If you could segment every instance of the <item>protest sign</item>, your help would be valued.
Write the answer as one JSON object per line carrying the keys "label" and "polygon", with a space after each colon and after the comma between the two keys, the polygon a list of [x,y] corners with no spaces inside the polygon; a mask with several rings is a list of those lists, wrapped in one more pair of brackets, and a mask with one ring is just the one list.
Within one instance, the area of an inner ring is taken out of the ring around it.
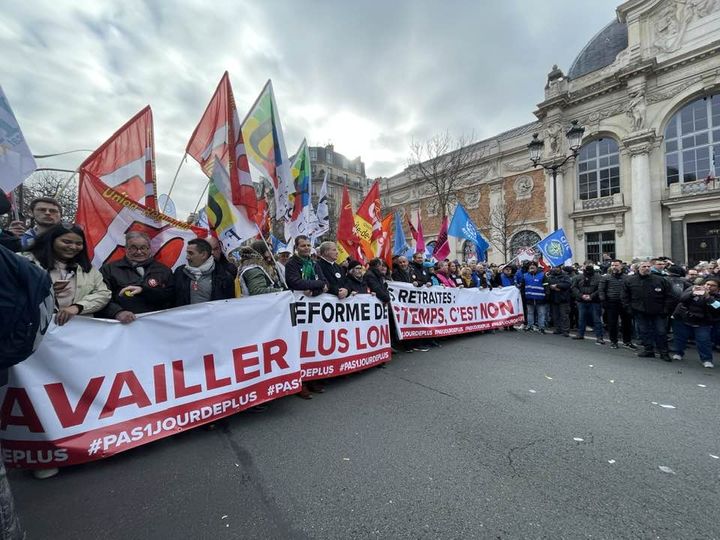
{"label": "protest sign", "polygon": [[494,329],[523,323],[523,312],[519,290],[514,287],[508,287],[491,289],[430,287],[418,288],[406,283],[396,282],[389,282],[392,310],[399,338],[403,340],[446,336]]}

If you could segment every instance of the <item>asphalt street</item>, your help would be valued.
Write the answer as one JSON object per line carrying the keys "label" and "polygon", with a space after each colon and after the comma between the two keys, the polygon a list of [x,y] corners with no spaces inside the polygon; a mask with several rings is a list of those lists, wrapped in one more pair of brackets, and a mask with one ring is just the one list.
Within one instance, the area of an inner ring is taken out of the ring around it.
{"label": "asphalt street", "polygon": [[633,353],[550,335],[503,332],[447,339],[441,349],[397,355],[388,366],[332,381],[312,402],[292,397],[273,402],[267,413],[239,413],[212,432],[201,428],[95,463],[63,469],[56,478],[40,481],[21,471],[11,472],[11,483],[29,539],[67,539],[364,538],[542,538],[555,539],[602,538],[693,539],[720,538],[718,513],[720,472],[720,373],[700,367],[691,349],[682,363],[636,358]]}

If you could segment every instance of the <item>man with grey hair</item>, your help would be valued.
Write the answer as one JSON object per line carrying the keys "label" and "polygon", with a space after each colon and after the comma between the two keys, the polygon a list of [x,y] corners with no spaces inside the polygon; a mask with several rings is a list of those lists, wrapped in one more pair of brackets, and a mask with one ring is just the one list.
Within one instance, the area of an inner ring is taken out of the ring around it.
{"label": "man with grey hair", "polygon": [[348,296],[348,290],[342,286],[345,275],[344,270],[336,262],[338,255],[336,243],[332,241],[326,241],[321,243],[318,249],[318,253],[319,257],[317,262],[328,285],[328,293],[338,296],[342,300]]}
{"label": "man with grey hair", "polygon": [[105,264],[99,269],[112,295],[111,302],[100,312],[99,317],[113,318],[125,324],[135,321],[135,315],[171,307],[173,296],[173,282],[171,269],[155,260],[151,252],[150,239],[146,232],[132,231],[125,235],[125,255],[122,259]]}

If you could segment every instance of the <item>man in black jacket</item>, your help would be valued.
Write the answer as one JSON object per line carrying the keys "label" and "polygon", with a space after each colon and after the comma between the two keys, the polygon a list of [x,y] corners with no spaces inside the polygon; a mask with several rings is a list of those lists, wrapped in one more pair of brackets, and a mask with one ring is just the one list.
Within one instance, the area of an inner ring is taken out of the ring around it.
{"label": "man in black jacket", "polygon": [[623,265],[622,261],[616,259],[611,262],[607,274],[602,276],[599,286],[599,297],[606,314],[608,327],[608,331],[612,348],[618,349],[618,331],[619,329],[618,320],[619,318],[622,338],[624,347],[630,349],[638,349],[632,342],[632,317],[630,312],[623,308],[622,297],[625,276],[623,272]]}
{"label": "man in black jacket", "polygon": [[330,241],[326,241],[321,243],[318,249],[318,253],[319,257],[317,263],[328,286],[327,292],[336,296],[341,299],[348,297],[348,291],[343,285],[345,274],[344,270],[336,263],[338,252],[335,242]]}
{"label": "man in black jacket", "polygon": [[393,267],[391,275],[393,281],[403,282],[412,284],[415,286],[419,286],[418,281],[411,276],[411,271],[409,261],[405,256],[398,256],[393,259]]}
{"label": "man in black jacket", "polygon": [[310,256],[312,248],[309,238],[304,235],[300,235],[295,238],[295,253],[287,262],[285,266],[285,278],[287,285],[290,290],[303,292],[307,296],[317,296],[329,290],[328,284],[320,267],[317,262],[312,260]]}
{"label": "man in black jacket", "polygon": [[586,329],[587,319],[591,317],[597,344],[604,345],[603,334],[603,326],[601,316],[601,310],[599,292],[600,275],[595,270],[592,261],[588,261],[583,268],[583,272],[574,278],[572,288],[573,296],[577,303],[578,309],[578,335],[573,339],[583,339]]}
{"label": "man in black jacket", "polygon": [[188,264],[178,267],[175,271],[173,276],[174,282],[175,306],[181,306],[222,299],[229,299],[234,297],[234,282],[225,270],[215,264],[210,244],[204,239],[196,238],[188,242],[186,253]]}
{"label": "man in black jacket", "polygon": [[552,319],[554,323],[555,327],[553,334],[569,337],[570,324],[569,319],[572,281],[569,276],[563,271],[562,267],[555,267],[548,273],[548,293]]}
{"label": "man in black jacket", "polygon": [[622,294],[622,302],[626,308],[631,310],[637,322],[641,341],[644,350],[638,353],[638,357],[655,357],[654,348],[658,351],[663,360],[670,361],[667,346],[667,323],[666,315],[668,306],[672,301],[671,287],[669,281],[659,274],[651,273],[651,261],[643,261],[638,264],[638,273],[625,277]]}
{"label": "man in black jacket", "polygon": [[417,252],[413,255],[413,259],[409,266],[409,272],[413,281],[417,282],[418,286],[431,286],[431,276],[429,271],[424,267],[424,254],[421,252]]}
{"label": "man in black jacket", "polygon": [[390,298],[385,278],[387,271],[387,267],[384,261],[379,258],[374,258],[368,262],[368,269],[364,277],[364,281],[370,290],[371,294],[374,294],[378,300],[384,303],[390,302]]}
{"label": "man in black jacket", "polygon": [[173,277],[170,268],[154,260],[150,250],[150,240],[147,234],[138,231],[127,233],[125,237],[125,257],[117,261],[105,264],[99,269],[112,295],[111,302],[97,315],[104,318],[113,318],[123,323],[129,323],[135,320],[135,315],[172,307],[173,293]]}

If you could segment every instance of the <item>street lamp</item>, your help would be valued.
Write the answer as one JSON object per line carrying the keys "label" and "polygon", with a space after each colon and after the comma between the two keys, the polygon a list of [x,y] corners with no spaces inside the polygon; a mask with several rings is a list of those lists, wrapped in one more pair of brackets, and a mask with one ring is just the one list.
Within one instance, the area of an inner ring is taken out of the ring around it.
{"label": "street lamp", "polygon": [[544,141],[538,138],[538,133],[533,134],[533,139],[527,146],[529,153],[530,160],[534,167],[540,166],[545,170],[552,172],[553,182],[553,220],[554,230],[557,230],[559,226],[558,220],[557,199],[557,172],[569,159],[577,157],[582,142],[582,138],[585,130],[582,126],[579,126],[577,120],[571,121],[571,126],[566,135],[571,153],[560,162],[554,161],[549,165],[540,162],[544,145]]}

